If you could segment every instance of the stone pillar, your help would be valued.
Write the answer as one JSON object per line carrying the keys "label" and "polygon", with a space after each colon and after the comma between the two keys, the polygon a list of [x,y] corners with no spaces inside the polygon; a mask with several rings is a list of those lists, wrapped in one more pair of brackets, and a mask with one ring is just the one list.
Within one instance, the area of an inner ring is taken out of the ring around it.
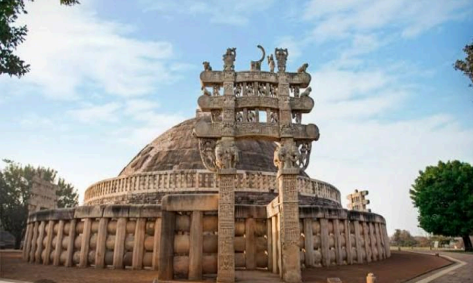
{"label": "stone pillar", "polygon": [[306,267],[309,267],[314,266],[314,245],[313,238],[312,219],[310,218],[304,218],[303,222],[304,224],[305,245],[305,263]]}
{"label": "stone pillar", "polygon": [[325,266],[330,266],[329,244],[329,237],[328,224],[328,220],[326,219],[320,219],[321,231],[321,243],[322,261],[322,265]]}
{"label": "stone pillar", "polygon": [[36,223],[35,221],[33,229],[33,234],[30,253],[29,260],[29,262],[33,262],[35,261],[35,257],[37,242],[38,233],[38,229],[39,225],[37,221]]}
{"label": "stone pillar", "polygon": [[385,247],[386,257],[387,258],[389,258],[391,256],[390,249],[390,241],[389,237],[387,233],[387,229],[385,224],[382,224],[381,226],[382,234],[384,238]]}
{"label": "stone pillar", "polygon": [[77,220],[76,219],[72,219],[70,223],[69,240],[67,247],[67,255],[65,265],[67,267],[71,267],[73,263],[74,245],[76,233],[76,224]]}
{"label": "stone pillar", "polygon": [[62,244],[64,232],[64,220],[60,220],[58,226],[58,232],[56,242],[55,251],[53,260],[53,264],[57,267],[60,263],[60,256],[62,252]]}
{"label": "stone pillar", "polygon": [[81,268],[87,267],[88,262],[88,258],[90,243],[91,227],[92,219],[87,217],[84,221],[81,246],[80,257],[79,267],[83,267]]}
{"label": "stone pillar", "polygon": [[375,233],[376,241],[377,241],[378,259],[379,260],[383,259],[384,249],[383,251],[382,241],[382,237],[380,236],[380,232],[379,223],[374,223]]}
{"label": "stone pillar", "polygon": [[235,177],[236,169],[228,170],[228,173],[219,172],[220,185],[219,192],[218,217],[218,267],[217,282],[235,282],[235,269],[234,246],[234,226],[235,222],[234,211],[234,202],[235,196],[234,192],[235,188]]}
{"label": "stone pillar", "polygon": [[45,249],[45,257],[43,261],[44,266],[45,265],[48,265],[50,261],[50,257],[51,251],[52,242],[54,231],[54,224],[55,224],[53,220],[50,220],[47,227],[47,235]]}
{"label": "stone pillar", "polygon": [[268,261],[268,271],[273,271],[273,251],[272,246],[273,248],[272,227],[272,218],[268,218],[266,221],[267,227],[267,234],[266,232],[267,238],[267,243]]}
{"label": "stone pillar", "polygon": [[281,278],[282,276],[282,252],[281,233],[281,216],[279,212],[276,217],[276,221],[277,241],[277,255],[276,253],[277,261],[277,269],[280,276]]}
{"label": "stone pillar", "polygon": [[[370,246],[371,243],[369,235],[369,227],[366,222],[362,222],[361,225],[363,225],[363,235],[365,243],[365,245],[366,259],[368,263],[372,261],[371,256],[372,258],[372,253],[371,246]],[[369,243],[370,241],[370,244]]]}
{"label": "stone pillar", "polygon": [[343,264],[342,249],[341,242],[340,227],[340,223],[338,219],[335,219],[332,221],[334,230],[335,249],[335,253],[337,265],[341,265]]}
{"label": "stone pillar", "polygon": [[158,280],[172,280],[173,278],[174,243],[175,223],[175,212],[162,211],[161,225],[160,244],[159,252],[158,275]]}
{"label": "stone pillar", "polygon": [[247,218],[245,223],[246,227],[245,232],[246,236],[245,241],[246,239],[246,269],[249,270],[254,270],[256,267],[256,249],[255,228],[255,219],[253,218]]}
{"label": "stone pillar", "polygon": [[295,172],[287,172],[283,169],[281,173],[278,177],[279,185],[279,196],[281,207],[281,221],[280,219],[281,229],[280,236],[281,234],[282,258],[282,277],[285,282],[301,282],[300,250],[299,245],[300,236],[298,199],[297,178],[299,171]]}
{"label": "stone pillar", "polygon": [[193,211],[191,218],[190,236],[189,265],[189,280],[202,280],[202,269],[203,247],[203,211]]}
{"label": "stone pillar", "polygon": [[152,268],[152,270],[158,270],[159,264],[159,251],[160,247],[161,227],[161,218],[156,218],[155,223],[154,232],[154,236],[153,241],[154,239],[153,248]]}
{"label": "stone pillar", "polygon": [[29,256],[31,247],[31,241],[33,233],[33,229],[34,227],[33,223],[31,223],[27,225],[27,231],[25,235],[25,240],[23,248],[23,259],[24,261],[28,261]]}
{"label": "stone pillar", "polygon": [[349,265],[353,264],[352,247],[352,241],[350,236],[351,234],[349,220],[344,220],[345,230],[345,244],[346,242],[345,248],[347,256],[347,264],[349,264]]}
{"label": "stone pillar", "polygon": [[43,242],[45,231],[45,221],[41,221],[41,223],[39,226],[39,233],[37,242],[37,246],[35,254],[35,262],[37,263],[41,263],[41,256],[43,249]]}
{"label": "stone pillar", "polygon": [[274,273],[278,273],[279,271],[279,267],[278,246],[278,240],[279,242],[278,235],[279,235],[278,230],[278,219],[277,215],[276,215],[271,218],[271,224],[272,244],[272,255],[271,253],[273,267],[272,265],[272,272]]}
{"label": "stone pillar", "polygon": [[108,218],[101,218],[99,222],[99,223],[96,248],[95,261],[95,268],[104,268],[105,264],[104,260],[105,258],[106,246],[107,230],[108,222]]}
{"label": "stone pillar", "polygon": [[353,221],[354,225],[355,235],[355,243],[357,254],[357,262],[358,264],[363,263],[362,251],[361,240],[360,224],[359,221]]}
{"label": "stone pillar", "polygon": [[124,249],[126,233],[126,227],[127,219],[125,218],[119,218],[117,221],[116,231],[115,238],[115,242],[113,258],[113,268],[116,269],[123,269],[123,265]]}
{"label": "stone pillar", "polygon": [[146,218],[138,218],[135,229],[134,240],[134,244],[132,260],[132,268],[136,270],[142,269],[143,265],[144,242],[145,234]]}

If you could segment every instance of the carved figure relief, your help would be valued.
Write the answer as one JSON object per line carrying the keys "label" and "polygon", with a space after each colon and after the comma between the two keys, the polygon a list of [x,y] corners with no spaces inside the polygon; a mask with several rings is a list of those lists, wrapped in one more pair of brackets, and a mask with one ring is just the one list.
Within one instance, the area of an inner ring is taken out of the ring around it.
{"label": "carved figure relief", "polygon": [[221,122],[222,120],[222,111],[220,110],[212,110],[211,113],[211,122],[214,123]]}
{"label": "carved figure relief", "polygon": [[227,50],[225,54],[223,55],[224,67],[224,71],[234,71],[234,63],[236,59],[236,48],[227,48]]}
{"label": "carved figure relief", "polygon": [[218,85],[214,85],[213,88],[213,94],[214,96],[218,96],[220,95],[219,90],[220,92],[220,86]]}
{"label": "carved figure relief", "polygon": [[294,97],[298,98],[300,95],[300,91],[299,86],[292,86],[291,89]]}
{"label": "carved figure relief", "polygon": [[232,169],[236,168],[236,165],[239,160],[239,151],[234,142],[235,141],[223,141],[219,140],[215,148],[216,163],[217,169]]}
{"label": "carved figure relief", "polygon": [[300,159],[300,154],[298,149],[296,145],[292,142],[293,143],[287,143],[282,145],[278,143],[278,146],[275,151],[273,160],[275,165],[279,170],[284,169],[289,169],[298,168],[298,163]]}
{"label": "carved figure relief", "polygon": [[243,113],[241,111],[237,111],[239,112],[236,112],[236,116],[235,118],[236,122],[243,122]]}
{"label": "carved figure relief", "polygon": [[300,95],[301,97],[308,96],[309,96],[312,90],[312,89],[311,87],[307,87]]}
{"label": "carved figure relief", "polygon": [[267,57],[269,68],[271,73],[274,73],[275,63],[274,58],[272,53],[269,57],[268,55]]}
{"label": "carved figure relief", "polygon": [[261,49],[262,53],[262,56],[260,60],[256,61],[251,61],[250,70],[253,71],[261,71],[261,64],[263,61],[265,57],[265,52],[264,48],[260,45],[257,45],[258,48]]}
{"label": "carved figure relief", "polygon": [[301,124],[302,114],[303,113],[297,112],[293,113],[292,112],[292,117],[294,121],[294,123],[299,124]]}
{"label": "carved figure relief", "polygon": [[271,111],[270,114],[270,120],[269,118],[270,123],[275,123],[276,125],[279,121],[278,117],[278,113],[274,111]]}
{"label": "carved figure relief", "polygon": [[216,165],[216,158],[215,154],[216,140],[214,139],[199,139],[199,147],[201,159],[203,163],[204,166],[210,171],[215,172],[217,168]]}
{"label": "carved figure relief", "polygon": [[300,153],[300,157],[298,162],[298,166],[304,171],[306,170],[309,164],[311,151],[311,147],[312,143],[309,141],[305,142],[301,142],[298,144],[300,149],[299,148]]}
{"label": "carved figure relief", "polygon": [[256,122],[256,115],[255,111],[251,110],[252,111],[248,111],[247,118],[247,122]]}
{"label": "carved figure relief", "polygon": [[210,96],[212,95],[210,91],[206,89],[203,85],[201,89],[203,94],[203,95]]}
{"label": "carved figure relief", "polygon": [[236,83],[234,90],[234,94],[236,97],[240,97],[242,93],[242,85],[243,84],[239,83],[237,85]]}
{"label": "carved figure relief", "polygon": [[285,72],[286,70],[286,64],[288,55],[288,51],[287,49],[277,48],[275,50],[275,54],[277,62],[278,70],[280,72]]}
{"label": "carved figure relief", "polygon": [[204,61],[203,64],[204,67],[204,71],[212,71],[212,68],[209,62],[208,61]]}

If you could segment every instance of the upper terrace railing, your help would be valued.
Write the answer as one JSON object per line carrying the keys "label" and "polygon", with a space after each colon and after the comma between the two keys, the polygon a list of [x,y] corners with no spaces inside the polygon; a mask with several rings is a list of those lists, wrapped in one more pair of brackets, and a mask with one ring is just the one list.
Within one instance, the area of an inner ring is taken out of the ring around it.
{"label": "upper terrace railing", "polygon": [[[95,183],[86,190],[84,198],[84,205],[93,204],[94,202],[103,198],[114,197],[129,194],[135,194],[158,192],[201,192],[218,191],[218,181],[214,173],[204,170],[171,170],[148,173],[142,173],[108,179]],[[264,193],[277,191],[277,186],[276,173],[253,171],[237,171],[236,192],[259,192]],[[340,192],[331,184],[318,180],[302,176],[298,176],[298,186],[301,195],[328,199],[340,204]]]}

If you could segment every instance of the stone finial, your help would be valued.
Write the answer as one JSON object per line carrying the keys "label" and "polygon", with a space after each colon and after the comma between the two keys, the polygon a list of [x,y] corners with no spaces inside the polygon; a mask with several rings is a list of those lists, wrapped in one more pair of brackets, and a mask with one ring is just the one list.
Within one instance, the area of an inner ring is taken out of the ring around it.
{"label": "stone finial", "polygon": [[306,71],[309,65],[308,63],[304,63],[301,67],[298,68],[297,72],[300,73],[306,73]]}
{"label": "stone finial", "polygon": [[273,54],[271,54],[268,56],[267,57],[269,68],[271,73],[274,73],[275,66],[275,62],[274,59]]}
{"label": "stone finial", "polygon": [[263,61],[265,57],[265,52],[264,48],[260,45],[257,45],[258,48],[261,49],[262,53],[262,56],[260,60],[256,61],[251,61],[250,70],[253,71],[261,71],[261,64]]}
{"label": "stone finial", "polygon": [[234,63],[236,59],[236,48],[227,48],[227,50],[225,54],[223,55],[224,67],[224,71],[234,71]]}
{"label": "stone finial", "polygon": [[286,70],[286,64],[288,55],[288,51],[287,49],[277,48],[275,50],[275,54],[277,62],[278,70],[280,72],[285,72]]}
{"label": "stone finial", "polygon": [[312,90],[312,89],[311,87],[307,87],[301,94],[300,92],[300,97],[309,96]]}

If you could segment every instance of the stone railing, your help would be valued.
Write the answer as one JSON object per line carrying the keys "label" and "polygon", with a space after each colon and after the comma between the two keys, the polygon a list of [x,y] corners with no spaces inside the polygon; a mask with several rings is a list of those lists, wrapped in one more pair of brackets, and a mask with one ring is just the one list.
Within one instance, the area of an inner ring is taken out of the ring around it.
{"label": "stone railing", "polygon": [[[84,198],[84,205],[90,205],[97,204],[104,198],[117,198],[132,194],[163,193],[169,194],[183,192],[217,192],[219,185],[215,174],[206,170],[172,170],[149,173],[142,173],[126,176],[108,179],[95,183],[86,190]],[[236,192],[261,192],[259,193],[277,192],[277,186],[276,173],[252,171],[238,171],[237,175]],[[341,205],[340,192],[333,185],[319,180],[313,179],[307,177],[299,176],[298,181],[299,192],[302,196],[326,199],[330,200]]]}
{"label": "stone railing", "polygon": [[[192,280],[201,280],[203,276],[214,276],[217,271],[218,245],[218,194],[202,194],[200,195],[169,195],[163,198],[162,205],[113,205],[85,206],[69,209],[45,210],[29,214],[23,253],[23,260],[39,264],[73,267],[86,267],[124,269],[129,268],[158,270],[158,274],[166,274],[169,279],[182,278]],[[302,268],[364,263],[382,260],[390,257],[389,242],[384,218],[374,213],[351,211],[339,208],[329,208],[317,206],[299,206],[300,256]],[[235,230],[234,247],[236,268],[249,270],[262,269],[277,273],[280,268],[279,206],[276,202],[267,206],[235,205]]]}

